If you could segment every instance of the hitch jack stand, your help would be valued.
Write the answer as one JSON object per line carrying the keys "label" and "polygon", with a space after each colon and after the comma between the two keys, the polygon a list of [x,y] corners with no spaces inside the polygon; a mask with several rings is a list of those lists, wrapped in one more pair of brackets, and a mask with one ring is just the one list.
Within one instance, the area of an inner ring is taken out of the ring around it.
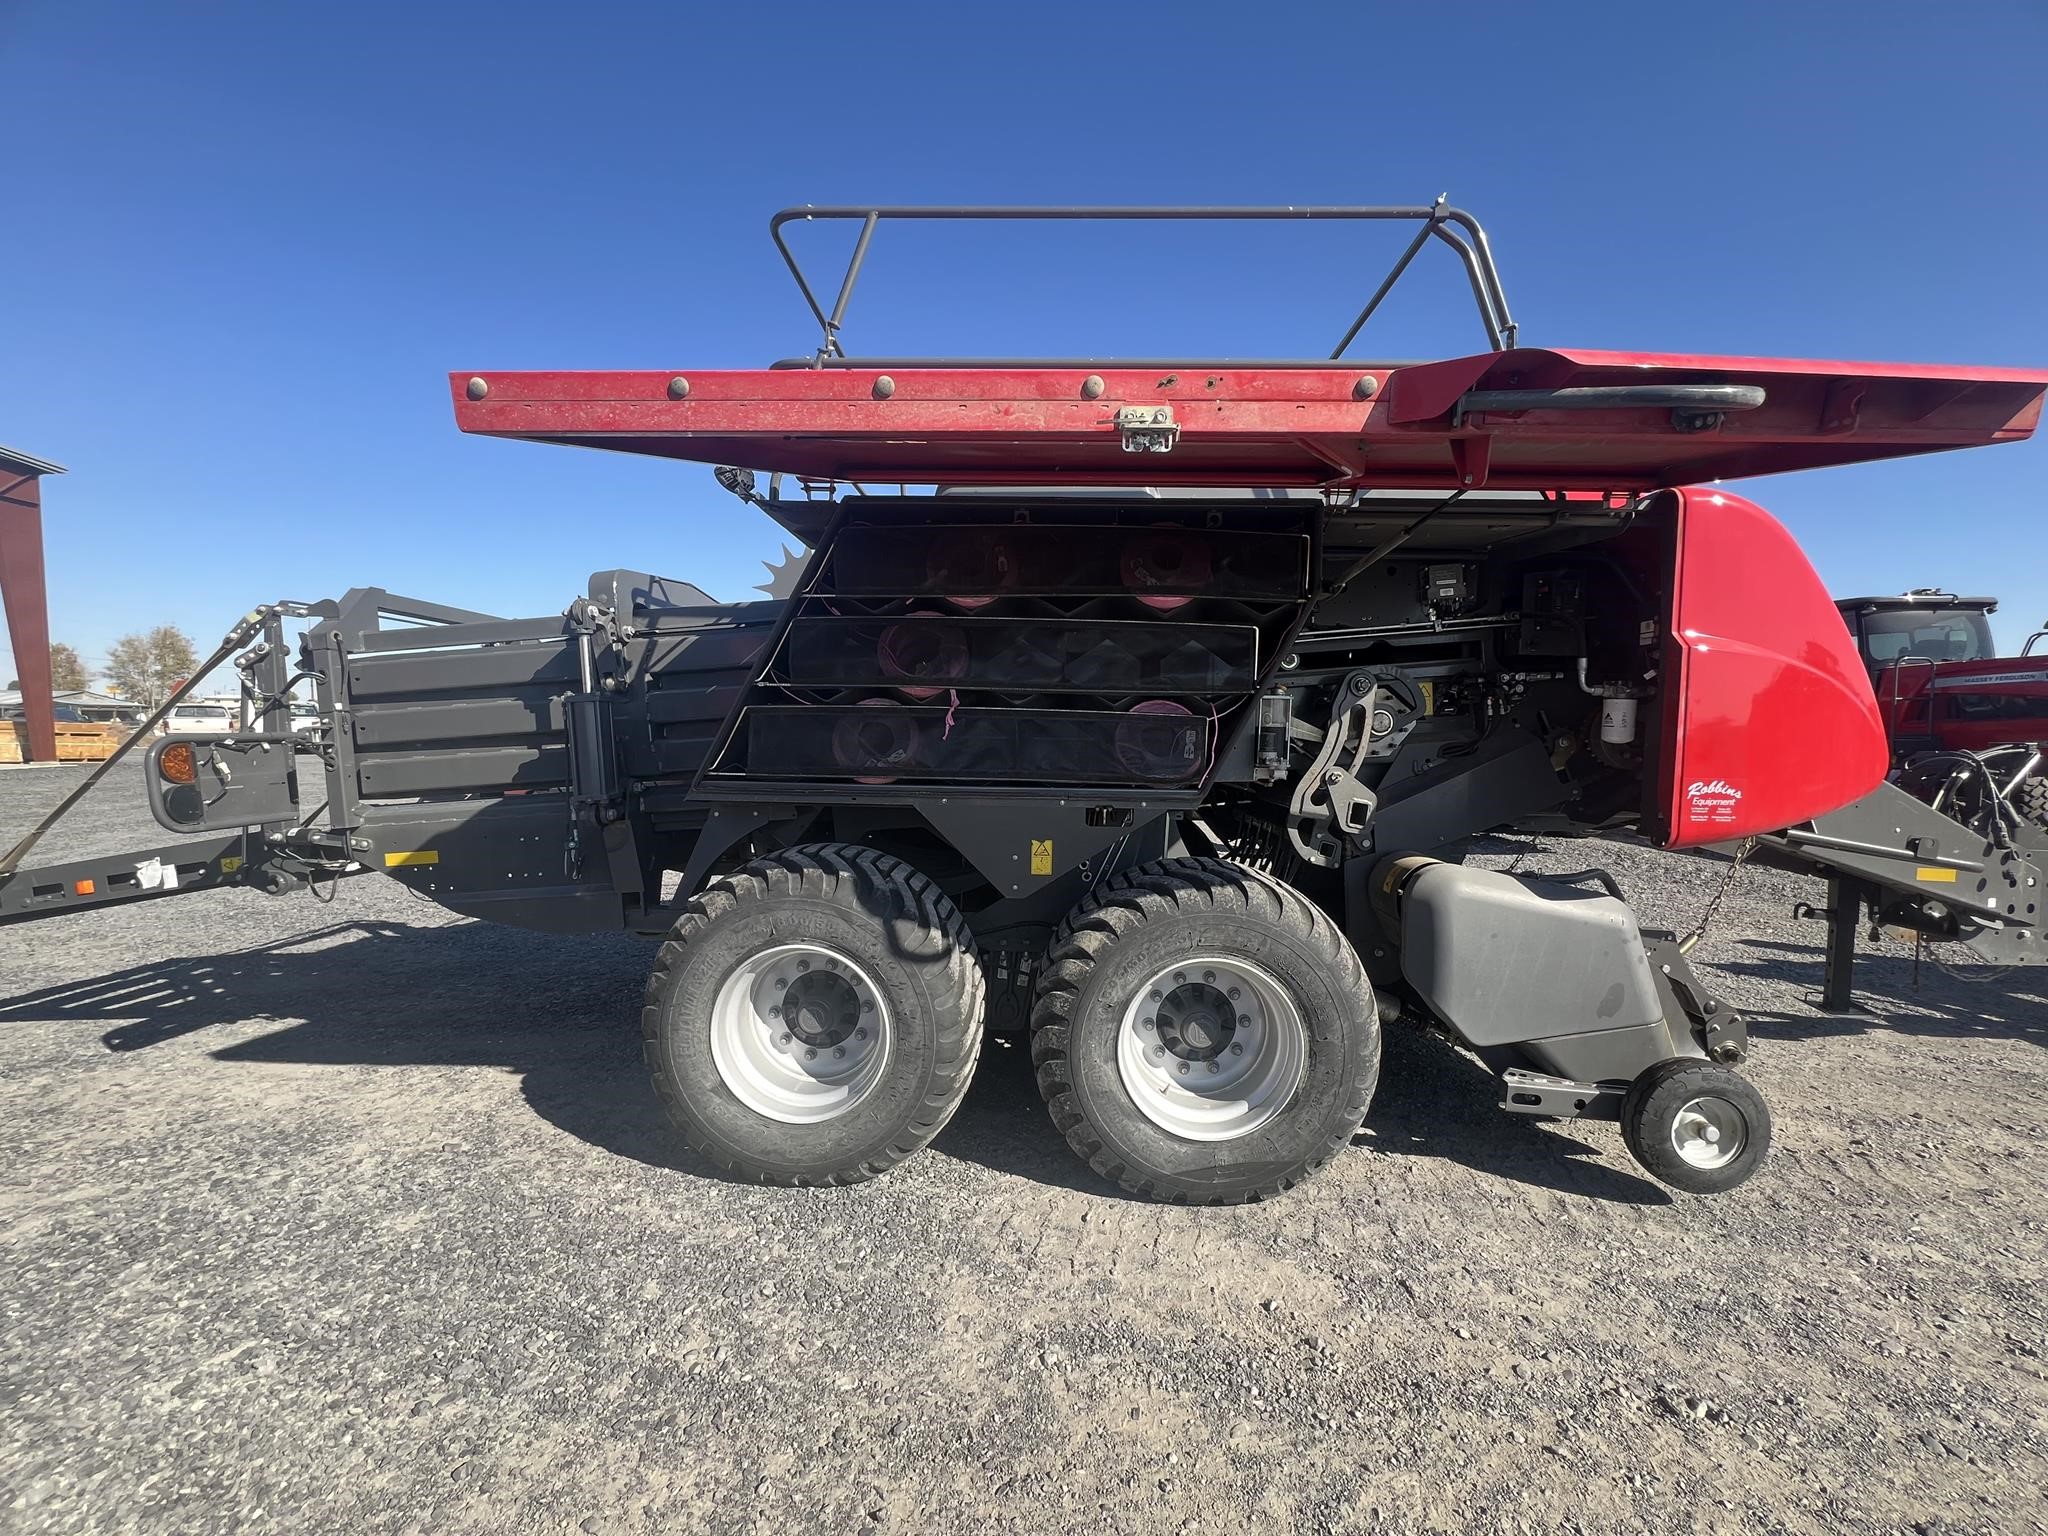
{"label": "hitch jack stand", "polygon": [[1827,934],[1820,1008],[1829,1013],[1857,1013],[1865,1011],[1853,1000],[1853,971],[1859,922],[1872,889],[1867,881],[1839,872],[1830,872],[1828,880]]}

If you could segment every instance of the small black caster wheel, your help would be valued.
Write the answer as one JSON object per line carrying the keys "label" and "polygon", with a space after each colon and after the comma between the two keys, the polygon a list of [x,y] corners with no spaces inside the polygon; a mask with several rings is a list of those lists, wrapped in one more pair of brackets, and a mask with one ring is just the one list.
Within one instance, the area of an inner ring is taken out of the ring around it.
{"label": "small black caster wheel", "polygon": [[1622,1132],[1632,1154],[1646,1171],[1669,1186],[1693,1194],[1719,1194],[1743,1184],[1762,1164],[1768,1154],[1772,1133],[1771,1115],[1761,1094],[1745,1077],[1712,1062],[1682,1057],[1657,1064],[1638,1076],[1625,1098],[1621,1115]]}

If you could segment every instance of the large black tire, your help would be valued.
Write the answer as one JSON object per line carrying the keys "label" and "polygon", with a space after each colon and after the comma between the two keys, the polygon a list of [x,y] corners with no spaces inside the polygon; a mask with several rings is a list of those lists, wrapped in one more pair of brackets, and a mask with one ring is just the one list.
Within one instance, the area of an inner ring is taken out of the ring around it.
{"label": "large black tire", "polygon": [[[927,1144],[949,1120],[966,1092],[981,1046],[985,987],[973,943],[958,909],[930,880],[900,860],[858,845],[814,843],[766,856],[714,881],[689,902],[660,951],[647,987],[643,1017],[646,1060],[669,1118],[694,1149],[736,1178],[787,1186],[851,1184],[881,1174]],[[818,945],[859,965],[888,1016],[887,1048],[859,1100],[817,1123],[788,1123],[751,1108],[727,1084],[714,1053],[712,1012],[725,984],[764,951],[792,945]]]}
{"label": "large black tire", "polygon": [[[1659,1063],[1640,1074],[1624,1098],[1621,1120],[1624,1139],[1640,1166],[1660,1181],[1689,1194],[1714,1194],[1731,1190],[1747,1180],[1764,1164],[1772,1140],[1772,1121],[1767,1104],[1755,1086],[1738,1073],[1704,1059],[1680,1058]],[[1715,1127],[1716,1145],[1699,1149],[1696,1156],[1726,1156],[1727,1160],[1711,1167],[1689,1159],[1678,1144],[1682,1138],[1698,1148],[1698,1138],[1674,1136],[1680,1112],[1697,1099],[1723,1107],[1736,1118]]]}
{"label": "large black tire", "polygon": [[2021,816],[2039,826],[2048,827],[2048,773],[2037,772],[2022,782],[2012,796],[2014,806]]}
{"label": "large black tire", "polygon": [[[1275,1197],[1319,1169],[1349,1143],[1368,1110],[1379,1072],[1380,1036],[1373,994],[1355,951],[1330,918],[1292,888],[1229,863],[1210,858],[1174,858],[1116,875],[1067,917],[1055,935],[1037,989],[1032,1020],[1032,1053],[1039,1086],[1056,1126],[1091,1168],[1129,1192],[1179,1203],[1226,1204]],[[1274,1117],[1232,1140],[1197,1140],[1170,1133],[1138,1109],[1119,1064],[1118,1043],[1127,1011],[1150,979],[1197,955],[1248,962],[1281,988],[1299,1015],[1306,1047],[1298,1084]]]}

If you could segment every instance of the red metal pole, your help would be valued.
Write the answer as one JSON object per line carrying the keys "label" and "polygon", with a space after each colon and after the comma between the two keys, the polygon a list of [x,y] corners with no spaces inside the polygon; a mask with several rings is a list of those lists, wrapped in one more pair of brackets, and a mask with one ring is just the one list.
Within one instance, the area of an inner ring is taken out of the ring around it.
{"label": "red metal pole", "polygon": [[27,754],[33,761],[50,762],[56,759],[51,663],[40,502],[40,477],[35,474],[14,474],[0,468],[0,598],[4,604],[9,639],[21,692],[28,735]]}

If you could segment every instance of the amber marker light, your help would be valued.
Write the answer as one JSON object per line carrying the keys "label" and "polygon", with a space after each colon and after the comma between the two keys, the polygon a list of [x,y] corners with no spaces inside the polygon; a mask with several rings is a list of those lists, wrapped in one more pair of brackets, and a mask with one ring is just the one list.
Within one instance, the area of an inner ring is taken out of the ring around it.
{"label": "amber marker light", "polygon": [[175,743],[163,749],[158,758],[158,770],[161,778],[170,783],[188,785],[196,784],[197,770],[196,750],[191,743]]}

